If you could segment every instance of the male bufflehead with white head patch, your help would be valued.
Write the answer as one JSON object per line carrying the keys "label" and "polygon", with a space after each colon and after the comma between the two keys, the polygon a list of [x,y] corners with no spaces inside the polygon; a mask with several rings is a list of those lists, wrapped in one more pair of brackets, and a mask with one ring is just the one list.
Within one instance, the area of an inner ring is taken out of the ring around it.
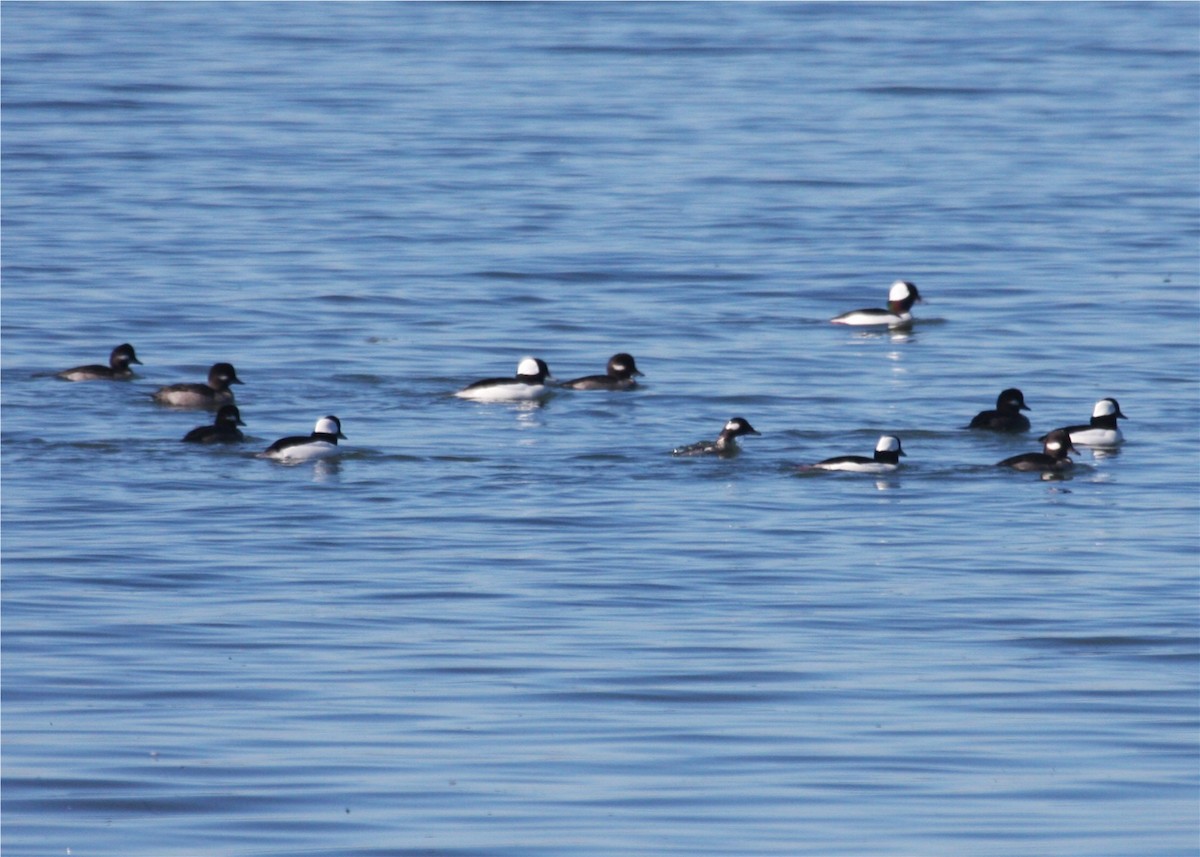
{"label": "male bufflehead with white head patch", "polygon": [[634,388],[637,382],[634,377],[644,375],[638,369],[632,356],[627,353],[618,353],[610,358],[607,364],[605,375],[591,375],[564,382],[562,387],[578,390],[628,390]]}
{"label": "male bufflehead with white head patch", "polygon": [[896,470],[900,466],[899,457],[907,455],[901,448],[900,439],[895,436],[885,435],[880,437],[876,445],[873,458],[855,455],[846,455],[827,459],[812,465],[811,468],[824,470],[872,473],[884,473]]}
{"label": "male bufflehead with white head patch", "polygon": [[1117,423],[1117,418],[1128,418],[1121,411],[1117,400],[1111,397],[1099,400],[1095,404],[1089,424],[1068,426],[1062,429],[1068,433],[1072,443],[1095,447],[1116,447],[1125,441],[1123,434]]}
{"label": "male bufflehead with white head patch", "polygon": [[915,284],[907,281],[897,280],[890,287],[887,308],[868,308],[846,312],[831,319],[831,323],[855,326],[887,326],[891,328],[907,327],[912,324],[913,318],[910,311],[914,303],[923,300]]}
{"label": "male bufflehead with white head patch", "polygon": [[525,357],[519,362],[515,377],[485,379],[473,383],[455,393],[457,397],[479,401],[529,401],[538,399],[549,392],[545,382],[552,379],[549,368],[544,361],[531,357]]}
{"label": "male bufflehead with white head patch", "polygon": [[176,407],[195,408],[215,408],[234,401],[234,393],[229,387],[233,384],[243,384],[231,363],[218,363],[211,366],[206,383],[183,383],[162,387],[153,394],[154,401]]}
{"label": "male bufflehead with white head patch", "polygon": [[246,425],[241,418],[239,410],[236,405],[228,404],[222,406],[216,414],[212,424],[197,427],[190,431],[182,438],[183,442],[207,444],[222,443],[236,443],[244,440],[244,435],[237,427]]}
{"label": "male bufflehead with white head patch", "polygon": [[324,458],[338,454],[339,450],[337,443],[338,439],[347,439],[341,429],[340,420],[335,416],[330,415],[317,420],[313,432],[308,436],[294,436],[278,439],[260,455],[278,460],[297,461]]}
{"label": "male bufflehead with white head patch", "polygon": [[111,353],[108,366],[94,364],[76,367],[57,373],[57,377],[70,381],[109,380],[128,380],[134,376],[129,364],[143,365],[137,357],[132,344],[124,343],[113,349]]}
{"label": "male bufflehead with white head patch", "polygon": [[1016,388],[1010,388],[1002,391],[997,397],[996,408],[980,412],[971,421],[967,428],[1009,433],[1028,431],[1031,423],[1020,411],[1030,409],[1025,403],[1022,392]]}
{"label": "male bufflehead with white head patch", "polygon": [[726,423],[715,441],[703,441],[691,444],[687,446],[674,449],[673,454],[679,456],[688,456],[710,454],[728,456],[736,454],[739,450],[736,440],[737,437],[750,434],[757,435],[762,434],[753,428],[746,420],[740,417],[733,417]]}

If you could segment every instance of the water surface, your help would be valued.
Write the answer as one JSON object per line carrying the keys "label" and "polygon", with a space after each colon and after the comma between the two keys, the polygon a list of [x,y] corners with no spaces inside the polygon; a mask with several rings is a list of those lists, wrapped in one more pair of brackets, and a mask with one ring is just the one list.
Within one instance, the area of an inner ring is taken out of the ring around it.
{"label": "water surface", "polygon": [[[3,4],[3,847],[8,854],[464,855],[1181,855],[1197,848],[1197,487],[1200,108],[1196,100],[1200,14],[1194,4],[725,5]],[[647,376],[632,394],[556,394],[541,407],[471,404],[448,395],[473,379],[510,373],[525,353],[545,358],[560,379],[598,372],[615,351],[631,351]],[[1081,452],[1072,478],[1054,483],[992,467],[1054,426],[1084,421],[1100,396],[1120,399],[1129,442],[1114,455]],[[215,360],[234,362],[249,440],[241,449],[190,448],[178,440],[209,415],[155,407],[148,394],[162,384],[199,379]],[[909,334],[864,333],[827,324],[841,310],[878,304],[901,276],[928,296]],[[337,461],[286,467],[253,456],[277,437],[306,432],[325,413],[337,413],[349,438]],[[796,467],[839,453],[868,453],[881,432],[900,434],[909,458],[897,475],[803,474]],[[1035,430],[1024,437],[977,436],[960,428],[1008,385],[1024,389]],[[131,383],[67,384],[51,375],[132,341],[145,364]],[[714,435],[735,414],[762,430],[733,460],[672,459],[671,448]]]}

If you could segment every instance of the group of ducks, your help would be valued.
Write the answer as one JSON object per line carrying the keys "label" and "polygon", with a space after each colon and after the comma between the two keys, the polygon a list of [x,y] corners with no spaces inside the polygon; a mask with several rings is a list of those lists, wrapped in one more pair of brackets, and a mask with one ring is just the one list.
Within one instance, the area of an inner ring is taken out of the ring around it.
{"label": "group of ducks", "polygon": [[[182,383],[161,387],[152,394],[153,400],[161,404],[186,409],[216,409],[214,423],[192,429],[181,439],[185,442],[206,444],[242,442],[245,438],[239,427],[245,424],[234,401],[233,384],[242,384],[232,364],[223,362],[212,365],[205,383]],[[325,457],[337,453],[337,439],[345,439],[338,417],[330,415],[318,419],[311,435],[283,437],[272,444],[260,454],[265,457],[283,460],[300,460]],[[132,345],[125,342],[113,349],[107,366],[97,364],[81,366],[62,371],[57,376],[67,381],[126,380],[133,378],[132,364],[142,365]]]}
{"label": "group of ducks", "polygon": [[[1125,418],[1115,398],[1103,398],[1096,403],[1089,423],[1058,428],[1039,438],[1043,445],[1043,451],[1019,454],[1000,461],[996,465],[1022,471],[1036,471],[1045,474],[1060,474],[1074,466],[1068,453],[1078,451],[1074,444],[1104,448],[1116,447],[1125,440],[1116,419]],[[899,437],[884,434],[878,439],[873,456],[845,455],[826,459],[800,469],[872,473],[886,473],[897,469],[904,453]],[[996,408],[982,411],[973,418],[967,428],[1012,433],[1030,430],[1030,422],[1020,411],[1029,409],[1020,390],[1010,387],[999,394]],[[737,452],[736,437],[761,434],[743,418],[735,417],[727,422],[716,440],[697,443],[674,450],[675,455],[715,454],[728,455]]]}
{"label": "group of ducks", "polygon": [[[624,391],[636,388],[639,371],[631,354],[619,352],[608,361],[605,374],[586,376],[556,384],[545,360],[527,356],[519,362],[515,376],[480,380],[454,393],[456,397],[483,402],[536,401],[556,389]],[[184,442],[205,444],[242,442],[245,438],[239,427],[244,425],[230,385],[243,383],[230,363],[213,364],[204,383],[182,383],[162,387],[152,394],[155,401],[173,407],[217,410],[213,424],[195,428],[183,437]],[[1005,458],[997,466],[1049,474],[1063,473],[1073,465],[1068,453],[1077,451],[1075,444],[1097,447],[1115,447],[1125,440],[1116,420],[1125,418],[1116,399],[1106,397],[1096,403],[1089,423],[1058,428],[1040,438],[1044,450]],[[264,457],[292,461],[326,457],[338,453],[337,440],[346,438],[336,415],[320,417],[309,436],[292,436],[279,439],[260,454]],[[885,326],[894,330],[912,325],[911,307],[922,299],[914,283],[900,280],[891,285],[887,307],[855,310],[830,319],[833,323],[857,326]],[[805,466],[804,470],[818,470],[884,473],[897,469],[904,453],[898,436],[882,435],[876,445],[873,456],[842,455]],[[995,408],[978,413],[966,428],[1008,433],[1028,432],[1031,422],[1020,412],[1029,409],[1019,388],[1008,388],[999,394]],[[132,379],[131,364],[140,364],[132,345],[125,343],[112,350],[108,366],[96,365],[81,366],[58,373],[58,377],[71,381]],[[712,455],[727,456],[738,453],[737,437],[761,434],[742,416],[727,421],[716,439],[673,449],[674,456]]]}
{"label": "group of ducks", "polygon": [[[1044,473],[1062,472],[1074,466],[1068,453],[1078,451],[1074,444],[1102,448],[1113,448],[1124,442],[1124,436],[1116,420],[1126,418],[1115,398],[1107,397],[1095,402],[1089,423],[1073,425],[1055,429],[1039,438],[1043,445],[1043,451],[1022,454],[1002,460],[998,465],[1025,471],[1040,471]],[[1029,410],[1019,389],[1009,388],[999,394],[995,409],[979,412],[967,427],[1009,433],[1029,431],[1030,423],[1020,410]]]}
{"label": "group of ducks", "polygon": [[[183,442],[206,444],[238,443],[245,439],[240,427],[245,425],[234,399],[233,384],[242,384],[232,363],[222,362],[212,365],[204,383],[181,383],[161,387],[152,394],[153,401],[176,408],[216,410],[213,424],[195,427],[182,438]],[[549,391],[545,382],[553,380],[546,362],[535,358],[525,358],[518,364],[516,377],[486,379],[471,384],[454,395],[478,401],[535,401]],[[292,461],[327,457],[338,453],[337,440],[346,439],[338,416],[329,415],[319,418],[309,436],[287,436],[276,441],[260,454],[264,457]],[[143,365],[131,344],[124,343],[111,350],[108,366],[95,364],[76,367],[57,373],[57,377],[67,381],[128,380],[134,377],[133,364]],[[642,376],[631,354],[621,353],[610,358],[604,375],[591,375],[565,382],[559,387],[580,390],[626,390],[636,386],[635,376]]]}

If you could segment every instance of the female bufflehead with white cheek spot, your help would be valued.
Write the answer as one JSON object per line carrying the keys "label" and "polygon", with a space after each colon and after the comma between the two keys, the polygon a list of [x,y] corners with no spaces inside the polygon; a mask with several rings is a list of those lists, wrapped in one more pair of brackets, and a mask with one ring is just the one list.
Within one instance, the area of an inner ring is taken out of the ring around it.
{"label": "female bufflehead with white cheek spot", "polygon": [[222,443],[236,443],[244,440],[244,435],[237,427],[246,425],[241,418],[239,410],[236,405],[229,404],[221,407],[216,414],[213,424],[198,427],[190,431],[182,438],[183,442],[207,444]]}
{"label": "female bufflehead with white cheek spot", "polygon": [[143,365],[137,357],[131,344],[125,343],[114,348],[110,354],[108,366],[94,364],[76,367],[57,373],[57,377],[70,381],[111,380],[128,380],[134,376],[129,364]]}
{"label": "female bufflehead with white cheek spot", "polygon": [[1021,471],[1040,471],[1044,473],[1059,473],[1070,469],[1074,463],[1068,456],[1069,452],[1076,451],[1067,432],[1061,428],[1046,434],[1044,441],[1043,452],[1026,453],[1008,458],[997,463],[997,466],[1010,468]]}
{"label": "female bufflehead with white cheek spot", "polygon": [[298,461],[325,458],[338,454],[337,439],[347,439],[341,429],[340,420],[335,416],[330,415],[317,420],[312,435],[286,437],[276,441],[260,455],[264,457],[287,461]]}
{"label": "female bufflehead with white cheek spot", "polygon": [[887,308],[868,308],[846,312],[831,319],[831,323],[855,326],[886,326],[890,328],[908,327],[912,324],[913,318],[910,311],[914,303],[923,300],[914,283],[897,279],[892,285],[889,291]]}
{"label": "female bufflehead with white cheek spot", "polygon": [[1117,418],[1128,418],[1121,411],[1117,400],[1113,398],[1104,398],[1095,403],[1089,424],[1068,426],[1062,429],[1069,434],[1072,443],[1096,447],[1116,447],[1125,441],[1123,434],[1117,423]]}
{"label": "female bufflehead with white cheek spot", "polygon": [[811,469],[868,473],[884,473],[896,470],[900,465],[899,458],[907,455],[901,448],[900,438],[893,436],[885,435],[880,437],[876,445],[873,458],[855,455],[846,455],[827,459],[812,465]]}
{"label": "female bufflehead with white cheek spot", "polygon": [[643,376],[642,372],[638,370],[633,357],[627,353],[618,353],[610,358],[607,364],[605,375],[591,375],[564,382],[562,387],[578,390],[630,390],[638,384],[633,376]]}
{"label": "female bufflehead with white cheek spot", "polygon": [[548,392],[545,381],[552,379],[548,365],[542,360],[531,357],[525,357],[519,362],[515,377],[485,379],[473,383],[455,393],[455,396],[476,401],[529,401],[538,399]]}
{"label": "female bufflehead with white cheek spot", "polygon": [[726,423],[715,441],[701,441],[687,446],[674,449],[671,454],[678,456],[689,456],[709,454],[716,454],[722,456],[731,456],[738,453],[739,449],[735,438],[748,434],[757,435],[762,434],[753,428],[746,420],[740,417],[733,417]]}
{"label": "female bufflehead with white cheek spot", "polygon": [[1019,411],[1031,409],[1025,404],[1022,391],[1014,387],[1002,391],[997,397],[996,408],[979,412],[971,421],[967,428],[1010,433],[1027,431],[1030,427],[1030,421]]}
{"label": "female bufflehead with white cheek spot", "polygon": [[211,366],[206,383],[183,383],[162,387],[153,394],[153,398],[156,402],[177,407],[194,408],[215,408],[234,401],[234,393],[229,387],[233,384],[243,384],[231,363],[218,363]]}

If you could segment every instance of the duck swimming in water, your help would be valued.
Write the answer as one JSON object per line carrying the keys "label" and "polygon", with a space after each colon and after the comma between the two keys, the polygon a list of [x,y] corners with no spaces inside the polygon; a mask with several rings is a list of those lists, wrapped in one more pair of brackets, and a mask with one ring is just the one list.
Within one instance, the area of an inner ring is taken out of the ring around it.
{"label": "duck swimming in water", "polygon": [[564,382],[562,387],[578,390],[628,390],[634,388],[637,383],[634,377],[644,375],[638,369],[632,355],[625,353],[618,353],[610,358],[607,364],[605,375],[591,375]]}
{"label": "duck swimming in water", "polygon": [[292,436],[279,439],[269,446],[261,455],[265,457],[288,461],[297,461],[331,457],[339,453],[337,441],[347,437],[342,433],[340,419],[332,414],[318,419],[310,436]]}
{"label": "duck swimming in water", "polygon": [[869,308],[850,311],[834,317],[830,322],[837,324],[856,326],[886,326],[890,328],[902,328],[910,326],[914,320],[910,310],[914,303],[923,300],[915,284],[902,280],[897,280],[890,286],[887,309]]}
{"label": "duck swimming in water", "polygon": [[182,438],[183,442],[206,444],[225,443],[234,443],[244,441],[244,436],[238,427],[246,425],[241,418],[239,410],[236,405],[228,404],[222,406],[218,411],[212,424],[197,427],[190,431]]}
{"label": "duck swimming in water", "polygon": [[755,430],[746,420],[740,417],[732,417],[724,426],[717,438],[713,441],[703,441],[674,449],[672,453],[677,456],[689,456],[711,454],[726,456],[734,455],[740,450],[735,439],[745,435],[760,435],[759,431]]}
{"label": "duck swimming in water", "polygon": [[131,344],[125,343],[114,348],[110,354],[108,366],[94,364],[76,367],[57,373],[57,377],[70,381],[111,380],[128,380],[134,376],[130,364],[142,365]]}
{"label": "duck swimming in water", "polygon": [[456,392],[455,396],[476,401],[492,402],[511,401],[532,401],[540,398],[549,392],[545,382],[552,379],[548,365],[542,360],[532,357],[525,357],[519,362],[515,376],[508,378],[493,378],[477,381]]}
{"label": "duck swimming in water", "polygon": [[906,455],[897,436],[885,435],[878,439],[873,458],[855,455],[847,455],[827,459],[809,466],[813,469],[836,471],[875,473],[884,473],[896,470],[900,465],[899,458]]}
{"label": "duck swimming in water", "polygon": [[1058,429],[1046,434],[1042,452],[1033,452],[1016,455],[998,462],[997,466],[1010,468],[1021,471],[1040,471],[1044,473],[1060,473],[1070,469],[1074,463],[1068,456],[1069,452],[1077,451],[1072,444],[1069,434],[1064,429]]}
{"label": "duck swimming in water", "polygon": [[183,383],[162,387],[153,394],[153,399],[161,404],[187,408],[215,408],[234,401],[234,393],[229,387],[233,384],[243,384],[231,363],[218,363],[211,366],[206,383]]}
{"label": "duck swimming in water", "polygon": [[987,430],[1005,433],[1012,433],[1028,431],[1031,423],[1020,411],[1030,409],[1025,403],[1021,390],[1014,388],[1004,389],[998,396],[995,409],[982,411],[973,417],[967,428]]}
{"label": "duck swimming in water", "polygon": [[1121,411],[1117,400],[1113,398],[1104,398],[1095,403],[1089,424],[1068,426],[1061,429],[1068,433],[1072,443],[1101,448],[1118,446],[1124,442],[1124,435],[1117,423],[1118,418],[1128,418]]}

